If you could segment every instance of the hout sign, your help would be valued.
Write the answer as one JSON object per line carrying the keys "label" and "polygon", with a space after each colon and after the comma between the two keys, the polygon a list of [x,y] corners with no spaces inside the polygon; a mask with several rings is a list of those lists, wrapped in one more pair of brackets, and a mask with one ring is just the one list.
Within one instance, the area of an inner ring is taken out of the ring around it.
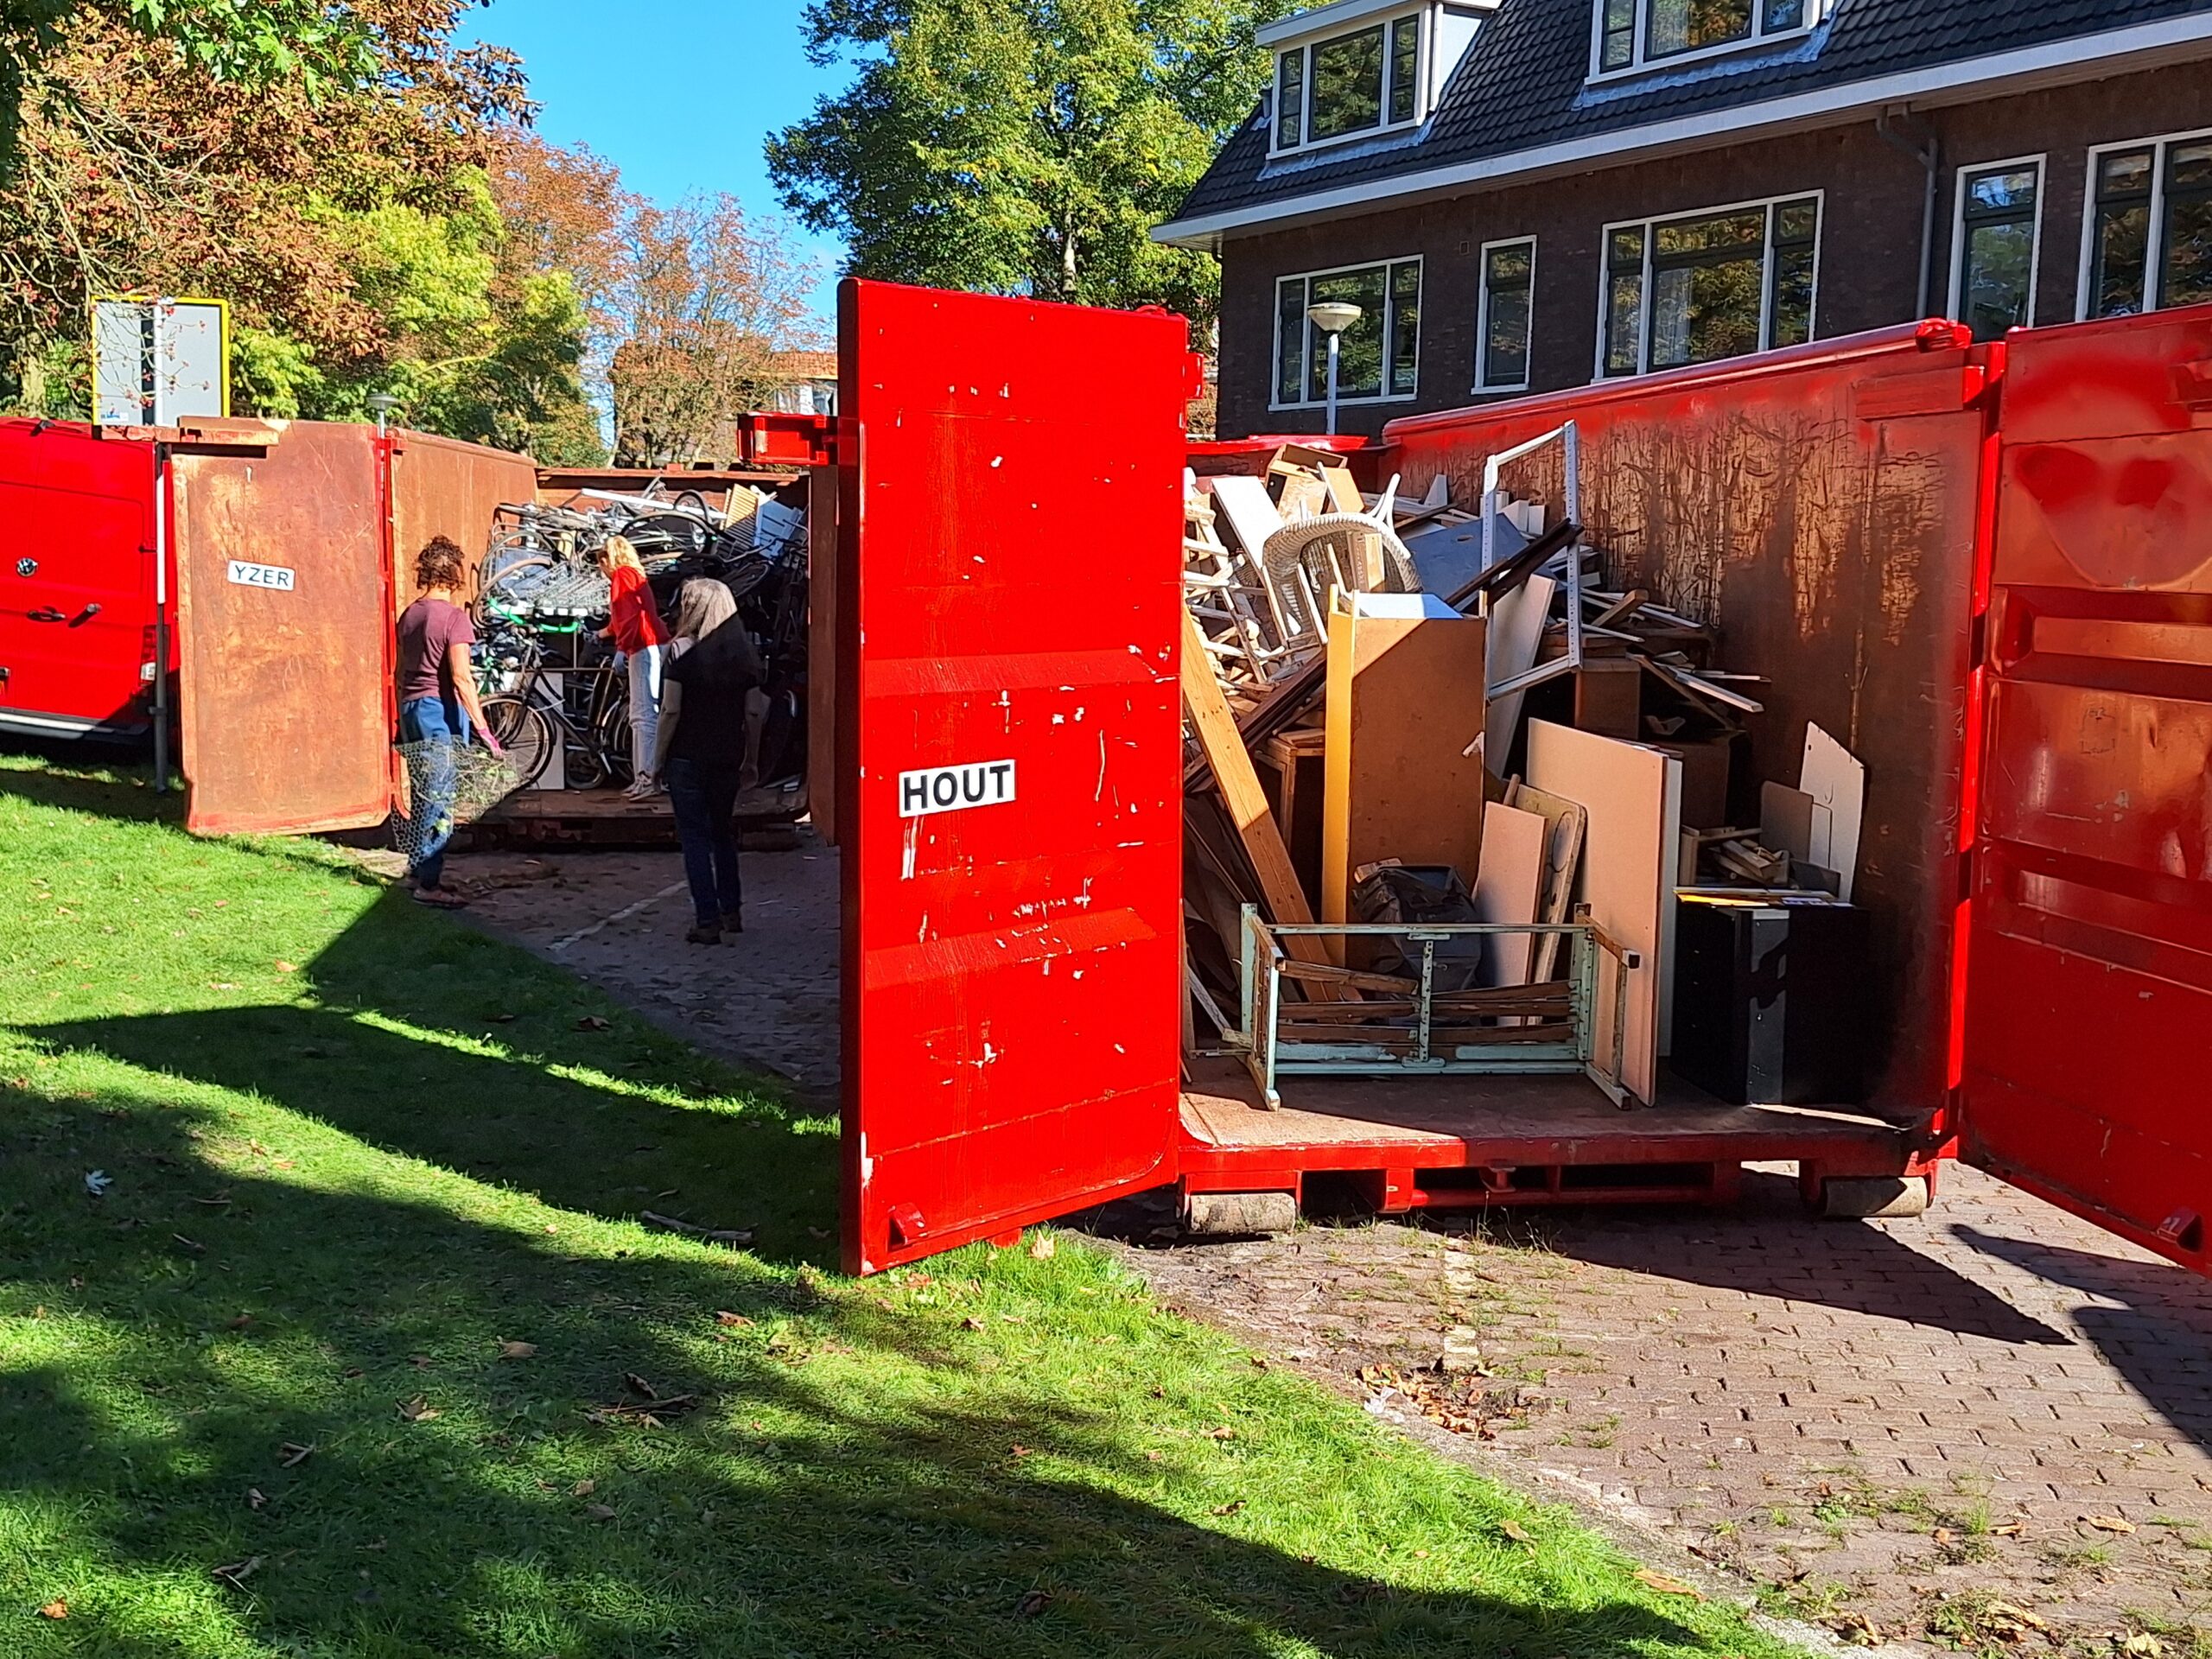
{"label": "hout sign", "polygon": [[912,817],[939,812],[1011,803],[1015,798],[1015,761],[1005,760],[905,771],[899,777],[899,817]]}

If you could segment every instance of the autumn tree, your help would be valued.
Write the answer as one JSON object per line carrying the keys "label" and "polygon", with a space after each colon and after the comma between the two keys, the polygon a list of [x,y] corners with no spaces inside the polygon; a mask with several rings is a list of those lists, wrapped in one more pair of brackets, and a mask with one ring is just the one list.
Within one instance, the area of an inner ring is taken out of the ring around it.
{"label": "autumn tree", "polygon": [[852,84],[767,143],[770,168],[788,207],[808,226],[843,238],[858,275],[1108,305],[1163,303],[1205,324],[1217,312],[1218,276],[1211,257],[1152,243],[1149,230],[1172,215],[1228,134],[1255,109],[1268,71],[1251,37],[1257,24],[1294,9],[1295,0],[810,0],[804,27],[813,60],[851,68]]}

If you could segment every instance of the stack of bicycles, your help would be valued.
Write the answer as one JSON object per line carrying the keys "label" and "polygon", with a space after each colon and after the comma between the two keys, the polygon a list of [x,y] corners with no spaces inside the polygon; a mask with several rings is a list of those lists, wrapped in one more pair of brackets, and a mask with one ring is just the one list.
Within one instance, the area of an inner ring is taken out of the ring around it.
{"label": "stack of bicycles", "polygon": [[807,553],[804,519],[780,507],[732,521],[691,489],[668,494],[652,488],[637,495],[583,491],[563,505],[516,504],[499,508],[493,544],[480,568],[478,604],[480,685],[486,721],[514,760],[520,785],[594,789],[628,783],[633,773],[626,680],[600,633],[609,611],[609,585],[594,556],[614,534],[630,540],[665,613],[683,582],[703,575],[728,585],[768,671],[766,711],[748,736],[750,779],[797,790],[804,763]]}

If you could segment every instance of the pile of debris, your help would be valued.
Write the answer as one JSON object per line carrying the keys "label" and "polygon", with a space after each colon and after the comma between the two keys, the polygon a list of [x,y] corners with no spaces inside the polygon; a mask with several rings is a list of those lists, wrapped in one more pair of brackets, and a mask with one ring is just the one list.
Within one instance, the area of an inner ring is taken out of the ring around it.
{"label": "pile of debris", "polygon": [[[1654,1100],[1661,1056],[1698,1046],[1725,1007],[1675,1006],[1678,908],[1693,898],[1847,906],[1865,779],[1859,764],[1815,726],[1798,784],[1751,787],[1749,721],[1763,713],[1758,677],[1726,671],[1713,629],[1651,590],[1610,581],[1606,556],[1579,524],[1572,478],[1560,503],[1517,499],[1500,486],[1501,467],[1552,440],[1579,454],[1572,425],[1493,461],[1471,505],[1440,474],[1414,497],[1395,477],[1363,492],[1341,455],[1285,445],[1258,472],[1186,477],[1185,587],[1186,1049],[1252,1044],[1255,1017],[1274,1020],[1277,1037],[1434,1066],[1480,1071],[1484,1056],[1569,1040],[1577,1017],[1594,1026],[1618,1102]],[[1256,1009],[1245,906],[1268,925],[1285,1006]],[[1414,946],[1422,928],[1453,922],[1530,929]],[[1577,964],[1574,922],[1607,953],[1595,971]],[[1698,1080],[1729,1095],[1726,1054]]]}

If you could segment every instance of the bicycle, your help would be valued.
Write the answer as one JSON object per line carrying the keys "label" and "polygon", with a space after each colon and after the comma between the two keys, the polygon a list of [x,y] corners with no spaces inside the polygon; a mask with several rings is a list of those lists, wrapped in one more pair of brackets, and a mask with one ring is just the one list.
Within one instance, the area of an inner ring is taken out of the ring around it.
{"label": "bicycle", "polygon": [[480,681],[480,699],[487,726],[512,759],[521,789],[537,786],[558,755],[566,788],[586,790],[629,783],[633,772],[626,677],[611,664],[551,666],[540,639],[518,631],[499,633],[486,645]]}

